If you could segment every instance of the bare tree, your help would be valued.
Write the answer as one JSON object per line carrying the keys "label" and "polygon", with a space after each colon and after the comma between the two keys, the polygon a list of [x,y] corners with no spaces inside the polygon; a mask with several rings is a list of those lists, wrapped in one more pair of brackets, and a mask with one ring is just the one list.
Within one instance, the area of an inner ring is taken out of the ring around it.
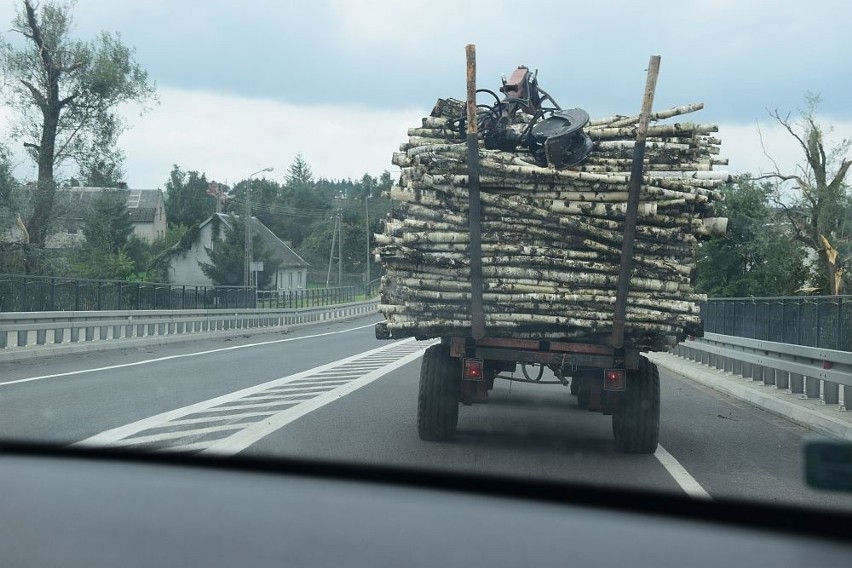
{"label": "bare tree", "polygon": [[[846,182],[846,177],[852,164],[848,156],[852,141],[845,139],[830,147],[826,147],[826,128],[816,119],[816,111],[820,101],[819,97],[809,94],[806,98],[807,104],[798,121],[791,121],[790,113],[782,115],[777,109],[769,113],[797,142],[804,154],[804,162],[796,166],[792,173],[784,173],[764,148],[764,152],[774,165],[775,171],[756,179],[773,179],[777,181],[774,200],[783,210],[797,240],[816,253],[823,274],[827,281],[828,291],[831,295],[842,294],[844,285],[844,273],[850,260],[848,253],[844,256],[842,252],[850,243],[850,236],[844,232],[848,206],[852,205],[852,195]],[[792,200],[782,196],[786,190],[793,190]]]}

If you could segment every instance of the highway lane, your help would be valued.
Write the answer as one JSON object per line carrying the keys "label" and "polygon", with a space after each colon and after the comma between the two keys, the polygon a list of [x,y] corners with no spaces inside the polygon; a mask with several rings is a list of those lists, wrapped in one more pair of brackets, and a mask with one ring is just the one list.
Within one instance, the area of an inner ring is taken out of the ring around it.
{"label": "highway lane", "polygon": [[[0,438],[71,443],[129,422],[304,370],[363,351],[367,345],[376,343],[371,324],[379,319],[375,317],[303,328],[291,333],[262,334],[228,339],[202,340],[136,349],[124,349],[0,363]],[[65,374],[104,368],[78,374]]]}
{"label": "highway lane", "polygon": [[[444,443],[421,443],[416,434],[416,395],[420,353],[424,347],[414,342],[376,342],[371,333],[375,317],[307,328],[292,334],[277,334],[153,347],[142,351],[105,352],[1,365],[0,372],[0,431],[3,438],[49,440],[67,444],[106,435],[104,440],[122,443],[143,441],[156,447],[181,447],[202,450],[225,447],[250,454],[343,460],[455,471],[476,471],[524,477],[578,481],[600,485],[682,491],[682,487],[656,456],[629,456],[615,453],[609,418],[579,409],[565,387],[498,382],[489,404],[461,408],[457,439]],[[663,375],[661,444],[697,483],[714,498],[735,497],[852,508],[851,498],[807,490],[801,481],[801,443],[811,433],[784,420],[684,380]],[[13,382],[55,374],[63,375],[27,382]]]}

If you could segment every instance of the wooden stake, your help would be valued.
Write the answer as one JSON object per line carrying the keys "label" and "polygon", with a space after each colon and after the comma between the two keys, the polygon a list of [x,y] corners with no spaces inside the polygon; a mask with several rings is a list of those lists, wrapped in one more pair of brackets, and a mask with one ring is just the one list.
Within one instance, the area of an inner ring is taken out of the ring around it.
{"label": "wooden stake", "polygon": [[651,56],[648,71],[634,150],[630,179],[628,183],[628,198],[620,263],[611,340],[612,347],[622,349],[624,345],[624,340],[627,300],[632,273],[634,245],[642,179],[645,145],[660,63],[660,56]]}
{"label": "wooden stake", "polygon": [[476,106],[476,68],[475,45],[469,43],[466,47],[467,73],[467,137],[469,188],[470,260],[471,304],[472,335],[474,339],[482,339],[485,335],[485,321],[482,295],[483,291],[482,272],[481,219],[479,146],[477,133]]}

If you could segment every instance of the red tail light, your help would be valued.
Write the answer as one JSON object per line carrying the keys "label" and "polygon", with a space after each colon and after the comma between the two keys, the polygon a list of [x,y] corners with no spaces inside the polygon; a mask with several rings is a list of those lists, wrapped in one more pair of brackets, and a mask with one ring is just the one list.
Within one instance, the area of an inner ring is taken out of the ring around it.
{"label": "red tail light", "polygon": [[469,380],[483,380],[483,361],[478,359],[464,359],[463,366],[463,378]]}
{"label": "red tail light", "polygon": [[624,391],[626,383],[625,377],[626,373],[623,369],[609,369],[605,371],[605,377],[604,390],[611,391]]}

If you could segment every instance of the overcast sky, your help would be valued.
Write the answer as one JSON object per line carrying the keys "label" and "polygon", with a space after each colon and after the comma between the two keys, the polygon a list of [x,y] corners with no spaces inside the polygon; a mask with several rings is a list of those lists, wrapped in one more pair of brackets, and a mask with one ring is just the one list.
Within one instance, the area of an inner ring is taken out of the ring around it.
{"label": "overcast sky", "polygon": [[[784,169],[800,158],[790,140],[768,118],[767,109],[797,112],[807,91],[821,94],[820,119],[835,126],[835,137],[852,137],[852,1],[751,1],[705,0],[701,2],[625,1],[431,1],[115,0],[78,0],[74,11],[77,36],[90,39],[98,30],[118,31],[157,84],[161,103],[141,118],[127,108],[132,127],[119,141],[127,156],[127,181],[131,187],[162,187],[173,164],[205,172],[209,179],[233,182],[269,165],[276,169],[270,176],[281,180],[297,152],[302,154],[318,177],[342,179],[391,170],[391,154],[439,97],[464,98],[465,43],[477,45],[478,86],[495,89],[519,63],[538,69],[540,84],[564,106],[582,106],[594,117],[638,113],[649,55],[662,55],[655,109],[702,101],[707,105],[693,120],[720,124],[724,151],[733,173],[768,170],[772,164],[763,156],[758,136],[758,122],[768,149]],[[19,1],[0,0],[0,28],[5,35]],[[16,173],[23,178],[34,178],[36,169],[20,154]],[[9,114],[0,111],[0,124]]]}

